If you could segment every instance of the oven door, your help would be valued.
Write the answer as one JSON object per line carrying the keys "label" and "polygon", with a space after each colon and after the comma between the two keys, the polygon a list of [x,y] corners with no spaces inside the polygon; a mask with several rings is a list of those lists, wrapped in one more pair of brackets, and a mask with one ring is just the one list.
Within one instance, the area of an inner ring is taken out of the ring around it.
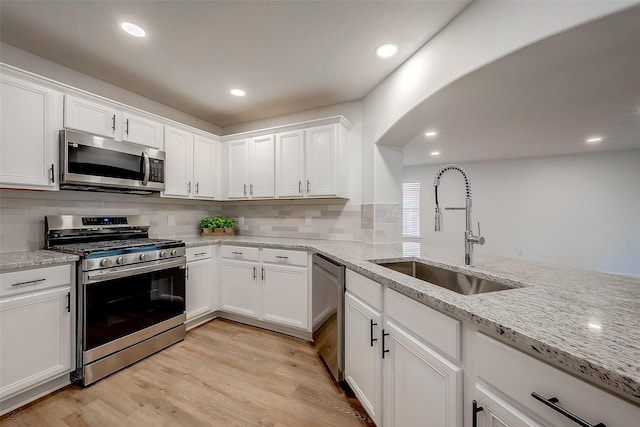
{"label": "oven door", "polygon": [[[141,272],[123,275],[117,271],[101,274],[105,280],[99,281],[94,278],[90,283],[84,282],[83,289],[83,327],[81,332],[83,345],[83,361],[85,365],[184,323],[185,319],[185,258],[172,260],[173,266],[144,272],[148,268],[127,269]],[[83,277],[96,277],[86,272]]]}
{"label": "oven door", "polygon": [[60,147],[62,171],[61,178],[61,185],[87,186],[158,191],[164,190],[164,164],[165,154],[161,151],[120,142],[110,139],[72,131],[63,130],[60,134]]}

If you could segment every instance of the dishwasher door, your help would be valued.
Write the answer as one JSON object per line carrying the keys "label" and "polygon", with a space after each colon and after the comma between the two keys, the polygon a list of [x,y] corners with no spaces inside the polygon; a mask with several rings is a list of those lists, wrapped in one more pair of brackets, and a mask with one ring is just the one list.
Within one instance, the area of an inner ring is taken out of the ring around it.
{"label": "dishwasher door", "polygon": [[344,380],[344,303],[345,281],[345,267],[318,254],[314,254],[312,272],[312,313],[313,337],[318,353],[336,381],[340,382]]}

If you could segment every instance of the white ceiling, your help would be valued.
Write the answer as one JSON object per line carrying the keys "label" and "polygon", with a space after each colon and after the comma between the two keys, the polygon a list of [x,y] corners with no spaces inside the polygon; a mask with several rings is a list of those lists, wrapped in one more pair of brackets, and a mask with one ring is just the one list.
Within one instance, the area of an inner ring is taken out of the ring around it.
{"label": "white ceiling", "polygon": [[[598,151],[640,148],[640,5],[633,8],[584,25],[536,43],[480,69],[442,89],[394,125],[387,138],[404,147],[404,165],[433,164],[554,155]],[[598,135],[605,139],[597,145],[585,145],[585,139]],[[439,134],[434,138],[424,137],[424,131],[436,129]],[[431,157],[430,151],[441,151],[441,156]]]}
{"label": "white ceiling", "polygon": [[[364,96],[459,13],[471,1],[168,1],[70,1],[4,1],[0,2],[0,37],[2,41],[160,102],[219,126],[225,126],[358,99]],[[399,47],[399,53],[391,59],[379,59],[373,52],[383,42],[395,42]],[[138,39],[125,34],[118,25],[124,21],[136,23],[147,32],[147,37]],[[235,86],[246,90],[247,97],[235,98],[228,91]]]}

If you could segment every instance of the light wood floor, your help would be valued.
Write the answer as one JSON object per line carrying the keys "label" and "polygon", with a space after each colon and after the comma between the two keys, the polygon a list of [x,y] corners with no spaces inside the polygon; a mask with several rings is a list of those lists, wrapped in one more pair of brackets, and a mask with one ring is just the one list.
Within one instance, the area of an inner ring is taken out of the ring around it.
{"label": "light wood floor", "polygon": [[0,420],[2,426],[233,426],[373,426],[357,399],[347,396],[331,379],[318,357],[312,344],[298,339],[220,319],[216,319],[188,333],[186,340],[129,367],[87,388],[71,385],[22,408],[5,415]]}

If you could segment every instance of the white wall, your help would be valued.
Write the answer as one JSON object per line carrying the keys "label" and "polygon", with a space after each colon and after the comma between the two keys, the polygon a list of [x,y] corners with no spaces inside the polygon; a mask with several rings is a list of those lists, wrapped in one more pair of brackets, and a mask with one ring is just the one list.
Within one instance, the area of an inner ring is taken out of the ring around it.
{"label": "white wall", "polygon": [[[220,127],[187,114],[146,97],[113,85],[44,58],[4,43],[0,43],[0,61],[4,63],[56,81],[142,110],[181,123],[209,132],[220,135],[221,131]],[[153,93],[146,96],[152,97]]]}
{"label": "white wall", "polygon": [[[461,164],[469,174],[472,185],[474,232],[479,220],[486,242],[484,246],[476,246],[476,252],[592,270],[640,276],[640,150],[623,151]],[[464,213],[460,211],[444,211],[444,230],[439,233],[434,232],[434,202],[433,180],[439,166],[411,166],[404,169],[404,182],[421,182],[421,236],[424,244],[455,249],[463,256]],[[439,195],[441,206],[464,206],[463,179],[457,172],[448,172],[441,180]]]}

